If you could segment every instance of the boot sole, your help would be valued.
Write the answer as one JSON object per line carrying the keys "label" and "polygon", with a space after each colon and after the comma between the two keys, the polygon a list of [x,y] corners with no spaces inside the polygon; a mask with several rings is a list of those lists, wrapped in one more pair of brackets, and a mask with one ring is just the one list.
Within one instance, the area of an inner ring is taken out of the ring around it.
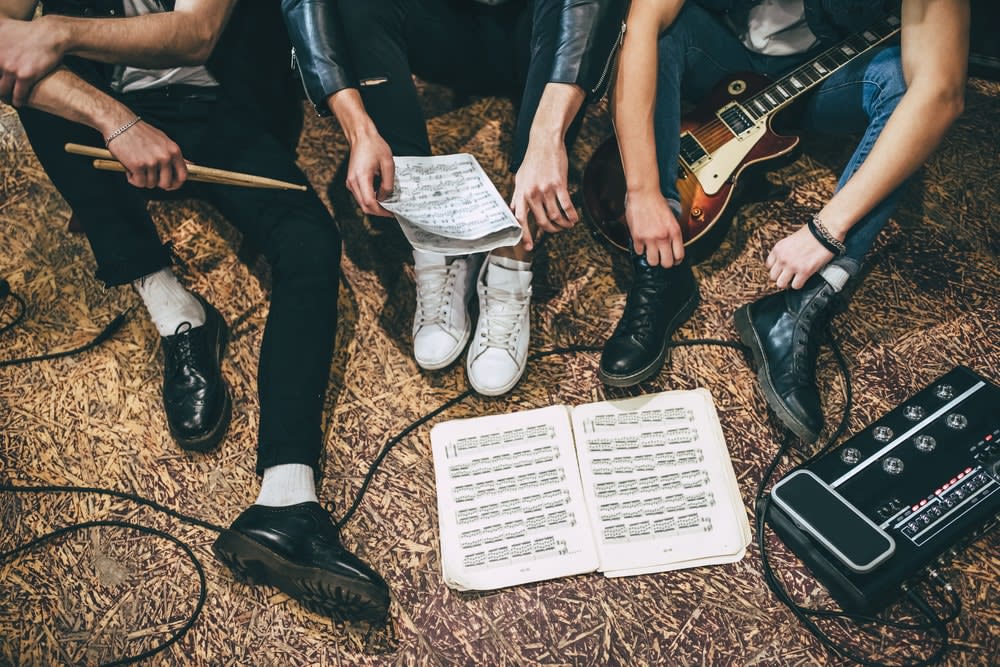
{"label": "boot sole", "polygon": [[212,546],[215,557],[232,570],[235,579],[242,583],[274,586],[294,599],[311,612],[328,617],[338,622],[353,621],[367,621],[371,623],[383,623],[387,617],[389,600],[373,594],[371,587],[360,585],[356,579],[340,576],[323,569],[295,564],[240,533],[232,530],[224,530]]}
{"label": "boot sole", "polygon": [[693,314],[700,302],[700,292],[696,284],[692,296],[688,301],[668,324],[667,333],[663,339],[661,347],[656,359],[646,366],[639,370],[627,375],[617,375],[609,374],[599,366],[597,372],[598,378],[606,385],[623,388],[633,386],[659,374],[668,356],[668,343],[677,329]]}
{"label": "boot sole", "polygon": [[805,442],[815,442],[819,435],[800,422],[797,418],[788,411],[771,381],[769,370],[762,344],[751,322],[749,305],[743,305],[734,312],[734,321],[741,342],[750,349],[757,372],[757,378],[767,403],[781,422],[798,437]]}
{"label": "boot sole", "polygon": [[[226,434],[231,420],[232,406],[231,394],[228,384],[224,383],[225,393],[222,413],[219,420],[210,431],[204,434],[187,438],[176,433],[168,422],[168,428],[172,436],[179,446],[186,451],[204,453],[216,448]],[[221,367],[228,345],[228,325],[222,319],[216,342],[216,354],[217,364]]]}

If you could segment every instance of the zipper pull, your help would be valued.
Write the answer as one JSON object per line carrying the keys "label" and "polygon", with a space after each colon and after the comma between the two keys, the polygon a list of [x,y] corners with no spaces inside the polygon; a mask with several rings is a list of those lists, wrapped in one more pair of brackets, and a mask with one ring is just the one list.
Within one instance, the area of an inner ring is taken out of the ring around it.
{"label": "zipper pull", "polygon": [[290,52],[290,70],[295,70],[298,66],[297,61],[297,57],[295,48],[293,45]]}

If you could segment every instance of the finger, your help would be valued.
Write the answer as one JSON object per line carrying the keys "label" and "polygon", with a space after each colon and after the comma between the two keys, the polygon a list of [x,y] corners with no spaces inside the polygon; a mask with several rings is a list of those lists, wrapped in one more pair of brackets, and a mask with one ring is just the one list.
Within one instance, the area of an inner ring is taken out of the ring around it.
{"label": "finger", "polygon": [[16,79],[15,82],[12,95],[12,106],[19,107],[26,105],[34,84],[34,80],[22,79]]}
{"label": "finger", "polygon": [[791,287],[794,289],[801,289],[807,281],[809,274],[803,272],[799,272],[795,274],[794,278],[791,283]]}
{"label": "finger", "polygon": [[768,269],[772,268],[776,261],[773,253],[769,253],[765,261],[765,265]]}
{"label": "finger", "polygon": [[180,152],[179,149],[177,154],[173,161],[173,169],[176,179],[175,189],[179,189],[186,181],[188,177],[187,163]]}
{"label": "finger", "polygon": [[392,194],[394,187],[394,162],[391,158],[381,159],[379,163],[379,172],[381,180],[378,195],[378,199],[384,199]]}
{"label": "finger", "polygon": [[547,232],[554,233],[558,233],[559,229],[549,219],[543,205],[539,202],[532,200],[528,200],[527,203],[530,213],[533,215],[537,226]]}
{"label": "finger", "polygon": [[542,199],[542,206],[549,221],[555,226],[559,228],[567,228],[570,226],[568,222],[565,218],[555,195],[550,193],[545,195]]}
{"label": "finger", "polygon": [[171,160],[163,164],[158,165],[157,180],[156,186],[164,190],[173,190],[177,188],[174,166]]}
{"label": "finger", "polygon": [[685,254],[685,246],[682,238],[678,237],[673,237],[670,244],[675,264],[683,261]]}
{"label": "finger", "polygon": [[569,192],[564,188],[562,188],[557,191],[557,197],[558,203],[564,215],[565,218],[569,223],[570,228],[579,221],[579,216],[573,204]]}
{"label": "finger", "polygon": [[13,74],[9,72],[4,72],[0,71],[3,75],[0,75],[0,100],[5,101],[11,101],[12,93],[16,80]]}
{"label": "finger", "polygon": [[527,208],[524,203],[523,199],[516,198],[511,204],[512,211],[516,219],[522,230],[521,244],[525,250],[532,250],[534,246],[534,240],[528,222]]}
{"label": "finger", "polygon": [[649,266],[659,266],[661,263],[661,258],[659,250],[654,244],[648,244],[644,253],[646,261]]}
{"label": "finger", "polygon": [[782,268],[776,264],[772,264],[772,265],[769,269],[768,275],[770,280],[777,282],[778,278],[781,274]]}
{"label": "finger", "polygon": [[791,281],[794,276],[789,270],[782,270],[779,275],[776,283],[779,288],[784,289],[788,287]]}

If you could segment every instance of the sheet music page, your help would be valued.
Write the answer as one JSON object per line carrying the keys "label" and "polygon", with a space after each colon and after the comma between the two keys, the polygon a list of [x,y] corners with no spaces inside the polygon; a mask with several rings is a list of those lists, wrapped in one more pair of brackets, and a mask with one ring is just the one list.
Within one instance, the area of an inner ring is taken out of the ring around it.
{"label": "sheet music page", "polygon": [[459,590],[488,590],[597,570],[598,560],[579,478],[568,410],[564,405],[523,412],[450,421],[438,424],[430,431],[437,490],[443,576],[448,585]]}
{"label": "sheet music page", "polygon": [[749,524],[710,393],[705,388],[692,391],[665,392],[636,398],[583,405],[573,409],[573,424],[584,494],[595,525],[594,533],[603,572],[608,576],[621,576],[733,561],[741,558],[750,539]]}
{"label": "sheet music page", "polygon": [[451,255],[490,251],[496,247],[514,245],[521,239],[521,228],[509,207],[474,156],[469,153],[426,157],[394,157],[395,169],[394,189],[392,195],[380,204],[394,214],[408,240],[417,249]]}

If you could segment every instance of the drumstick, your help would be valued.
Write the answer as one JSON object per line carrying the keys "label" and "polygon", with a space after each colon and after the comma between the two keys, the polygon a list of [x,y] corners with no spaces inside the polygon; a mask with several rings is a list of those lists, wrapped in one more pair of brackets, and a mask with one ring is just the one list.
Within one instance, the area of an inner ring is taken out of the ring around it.
{"label": "drumstick", "polygon": [[[306,191],[306,186],[254,175],[188,164],[187,166],[189,178],[194,181],[249,187]],[[94,162],[94,167],[100,169],[121,172],[126,172],[125,167],[118,162],[110,152],[96,147],[67,143],[64,148],[68,153],[97,158]]]}

